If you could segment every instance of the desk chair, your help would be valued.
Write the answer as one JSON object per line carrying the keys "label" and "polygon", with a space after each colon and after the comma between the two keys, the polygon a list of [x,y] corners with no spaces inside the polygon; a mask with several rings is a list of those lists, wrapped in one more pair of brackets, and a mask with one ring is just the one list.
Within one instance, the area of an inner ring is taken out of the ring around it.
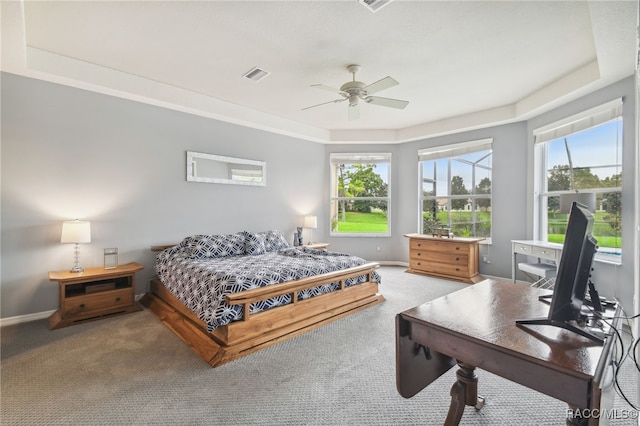
{"label": "desk chair", "polygon": [[546,263],[538,262],[536,263],[518,263],[518,269],[525,273],[533,282],[532,287],[552,289],[555,283],[556,269],[556,265]]}

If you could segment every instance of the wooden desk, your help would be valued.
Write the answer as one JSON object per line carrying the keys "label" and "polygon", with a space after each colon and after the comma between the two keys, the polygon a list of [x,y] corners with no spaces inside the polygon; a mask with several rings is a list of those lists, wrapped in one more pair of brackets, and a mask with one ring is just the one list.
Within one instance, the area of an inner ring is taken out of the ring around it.
{"label": "wooden desk", "polygon": [[512,279],[514,283],[516,282],[517,260],[518,255],[532,256],[540,259],[544,259],[553,261],[557,264],[560,260],[563,247],[562,245],[538,240],[512,240]]}
{"label": "wooden desk", "polygon": [[[611,379],[613,368],[611,359],[616,335],[608,336],[603,347],[564,329],[548,326],[516,326],[516,319],[547,317],[548,305],[538,300],[538,296],[549,291],[512,283],[508,281],[485,280],[477,284],[398,314],[396,318],[396,375],[398,392],[405,398],[410,398],[457,363],[459,367],[457,379],[451,390],[452,401],[444,425],[458,425],[466,404],[482,408],[482,400],[477,395],[477,378],[474,371],[477,367],[568,403],[571,408],[592,409],[611,406],[613,394],[603,393],[602,389],[613,389],[602,381]],[[598,425],[598,418],[590,418],[588,426]]]}

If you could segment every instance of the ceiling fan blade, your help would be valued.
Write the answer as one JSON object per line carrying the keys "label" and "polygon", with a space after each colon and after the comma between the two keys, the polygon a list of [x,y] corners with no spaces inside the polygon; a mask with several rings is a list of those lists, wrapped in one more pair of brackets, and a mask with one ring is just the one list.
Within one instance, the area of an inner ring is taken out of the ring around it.
{"label": "ceiling fan blade", "polygon": [[321,89],[324,90],[329,91],[335,94],[336,93],[340,93],[340,91],[339,89],[328,86],[321,84],[314,84],[310,87]]}
{"label": "ceiling fan blade", "polygon": [[332,103],[336,103],[345,101],[346,99],[342,98],[344,99],[338,99],[322,103],[307,107],[301,109],[301,110],[305,110]]}
{"label": "ceiling fan blade", "polygon": [[400,84],[395,80],[388,76],[384,78],[368,85],[364,87],[368,94],[376,93],[377,92],[394,86]]}
{"label": "ceiling fan blade", "polygon": [[354,121],[359,119],[360,117],[360,112],[358,104],[353,106],[349,106],[348,109],[348,120],[350,121]]}
{"label": "ceiling fan blade", "polygon": [[400,100],[388,98],[369,96],[364,100],[368,103],[388,107],[399,109],[404,109],[409,103],[409,101]]}

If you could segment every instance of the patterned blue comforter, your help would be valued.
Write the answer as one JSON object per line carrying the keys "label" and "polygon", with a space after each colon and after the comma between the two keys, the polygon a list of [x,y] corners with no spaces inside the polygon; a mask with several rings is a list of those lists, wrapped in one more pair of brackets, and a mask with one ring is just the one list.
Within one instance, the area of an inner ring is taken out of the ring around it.
{"label": "patterned blue comforter", "polygon": [[[193,258],[186,253],[178,245],[158,254],[156,261],[156,268],[159,278],[169,291],[208,325],[208,331],[242,318],[243,314],[241,305],[229,305],[225,303],[225,295],[241,291],[316,275],[345,269],[366,263],[365,259],[345,254],[302,247],[287,248],[256,255],[239,255],[215,258]],[[251,304],[250,309],[251,314],[259,312],[273,307],[291,303],[290,294]],[[339,289],[337,282],[300,291],[297,296],[301,300]],[[351,286],[367,281],[367,274],[345,280],[345,286]],[[374,271],[372,275],[372,281],[380,282],[380,276]]]}

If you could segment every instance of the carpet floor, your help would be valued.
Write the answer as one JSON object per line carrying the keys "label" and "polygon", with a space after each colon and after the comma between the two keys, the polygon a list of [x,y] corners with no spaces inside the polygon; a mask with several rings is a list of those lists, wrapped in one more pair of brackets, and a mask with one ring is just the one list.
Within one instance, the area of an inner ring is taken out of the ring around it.
{"label": "carpet floor", "polygon": [[[44,320],[2,327],[0,361],[0,422],[4,425],[435,425],[443,423],[450,402],[449,391],[455,379],[455,367],[411,399],[403,399],[395,388],[395,315],[404,310],[463,288],[466,284],[405,273],[401,267],[381,267],[381,290],[387,301],[353,315],[214,369],[204,362],[148,310],[51,331]],[[478,369],[479,393],[486,398],[486,405],[478,411],[467,406],[461,425],[564,425],[567,405],[559,401]],[[625,362],[620,374],[624,392],[635,402],[638,373],[630,362]],[[615,407],[620,413],[633,411],[620,397],[616,396]],[[637,425],[637,420],[626,418],[611,419],[613,425]]]}

